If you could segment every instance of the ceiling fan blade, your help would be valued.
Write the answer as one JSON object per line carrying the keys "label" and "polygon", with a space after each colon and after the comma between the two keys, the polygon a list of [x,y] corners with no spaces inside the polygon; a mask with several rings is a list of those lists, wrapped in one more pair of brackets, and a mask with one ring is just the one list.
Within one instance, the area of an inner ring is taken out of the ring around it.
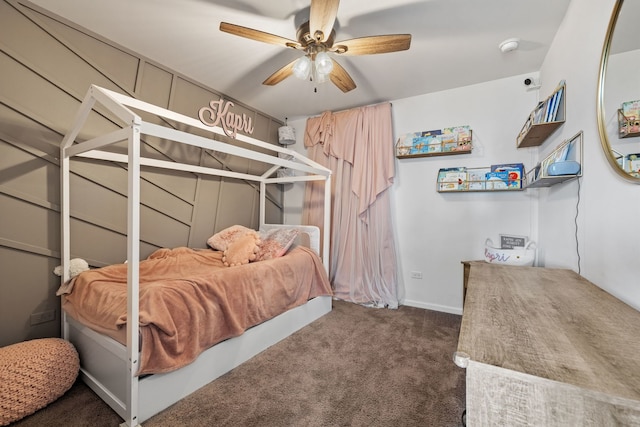
{"label": "ceiling fan blade", "polygon": [[339,63],[334,60],[332,60],[334,64],[333,69],[330,75],[331,81],[341,90],[345,93],[352,90],[356,88],[356,84],[351,77],[347,72]]}
{"label": "ceiling fan blade", "polygon": [[325,42],[331,34],[337,15],[339,4],[339,0],[311,0],[309,22],[310,35],[319,42]]}
{"label": "ceiling fan blade", "polygon": [[[331,50],[335,50],[336,53],[347,56],[363,55],[387,53],[405,50],[409,49],[411,42],[411,34],[393,34],[391,35],[381,35],[356,38],[335,43]],[[346,51],[342,50],[346,47]]]}
{"label": "ceiling fan blade", "polygon": [[221,31],[234,35],[266,43],[278,45],[298,49],[302,48],[299,42],[279,36],[268,33],[250,28],[224,22],[221,22],[219,27]]}
{"label": "ceiling fan blade", "polygon": [[266,79],[262,84],[264,85],[268,85],[272,86],[277,84],[293,74],[293,67],[297,59],[295,59],[283,67],[278,70]]}

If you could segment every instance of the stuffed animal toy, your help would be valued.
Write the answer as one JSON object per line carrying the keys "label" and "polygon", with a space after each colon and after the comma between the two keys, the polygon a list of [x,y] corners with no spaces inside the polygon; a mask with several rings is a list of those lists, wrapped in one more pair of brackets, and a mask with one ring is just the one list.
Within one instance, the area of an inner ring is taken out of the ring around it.
{"label": "stuffed animal toy", "polygon": [[[79,258],[75,258],[70,260],[69,267],[69,278],[73,278],[82,272],[89,270],[89,266],[87,262],[83,259]],[[57,276],[62,276],[62,265],[56,267],[53,271]]]}
{"label": "stuffed animal toy", "polygon": [[[60,296],[62,295],[71,293],[75,281],[75,277],[81,273],[90,269],[88,263],[84,260],[80,258],[75,258],[70,260],[69,267],[69,279],[63,284],[59,288],[56,293],[56,296]],[[58,266],[54,268],[53,273],[59,276],[62,276],[62,266]]]}

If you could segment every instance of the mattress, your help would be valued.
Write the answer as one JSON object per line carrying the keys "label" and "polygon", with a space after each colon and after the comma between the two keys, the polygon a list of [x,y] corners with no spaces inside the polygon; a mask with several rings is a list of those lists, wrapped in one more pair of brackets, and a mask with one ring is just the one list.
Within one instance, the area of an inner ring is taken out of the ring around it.
{"label": "mattress", "polygon": [[[140,262],[139,294],[140,364],[138,375],[168,372],[189,364],[204,350],[226,339],[242,334],[246,329],[268,320],[317,296],[333,294],[326,273],[319,256],[310,249],[298,245],[282,257],[228,268],[222,262],[222,252],[206,249],[177,248],[173,249],[159,249]],[[79,322],[124,344],[126,340],[127,308],[127,264],[117,264],[83,272],[75,278],[71,292],[63,296],[63,310]]]}

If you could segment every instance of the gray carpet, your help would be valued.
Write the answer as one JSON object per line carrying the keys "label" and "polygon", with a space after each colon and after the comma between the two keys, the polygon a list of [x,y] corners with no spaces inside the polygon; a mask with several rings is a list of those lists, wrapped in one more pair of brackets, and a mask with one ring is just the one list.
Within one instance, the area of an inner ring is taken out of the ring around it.
{"label": "gray carpet", "polygon": [[[318,426],[460,426],[465,402],[464,371],[453,364],[452,355],[456,348],[461,316],[403,306],[396,310],[366,308],[342,301],[335,301],[332,312],[174,405],[143,423],[144,427],[185,426]],[[40,426],[117,426],[122,420],[87,387],[79,382],[60,399],[36,413],[14,424],[21,427]]]}

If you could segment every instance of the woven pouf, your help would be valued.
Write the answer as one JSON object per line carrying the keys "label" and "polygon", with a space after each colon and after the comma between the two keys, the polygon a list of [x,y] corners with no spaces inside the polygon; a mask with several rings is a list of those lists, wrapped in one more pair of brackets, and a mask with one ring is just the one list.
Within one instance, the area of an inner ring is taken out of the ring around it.
{"label": "woven pouf", "polygon": [[73,345],[65,340],[57,338],[46,338],[27,341],[0,348],[0,426],[5,426],[35,412],[53,402],[71,388],[79,373],[79,356]]}

